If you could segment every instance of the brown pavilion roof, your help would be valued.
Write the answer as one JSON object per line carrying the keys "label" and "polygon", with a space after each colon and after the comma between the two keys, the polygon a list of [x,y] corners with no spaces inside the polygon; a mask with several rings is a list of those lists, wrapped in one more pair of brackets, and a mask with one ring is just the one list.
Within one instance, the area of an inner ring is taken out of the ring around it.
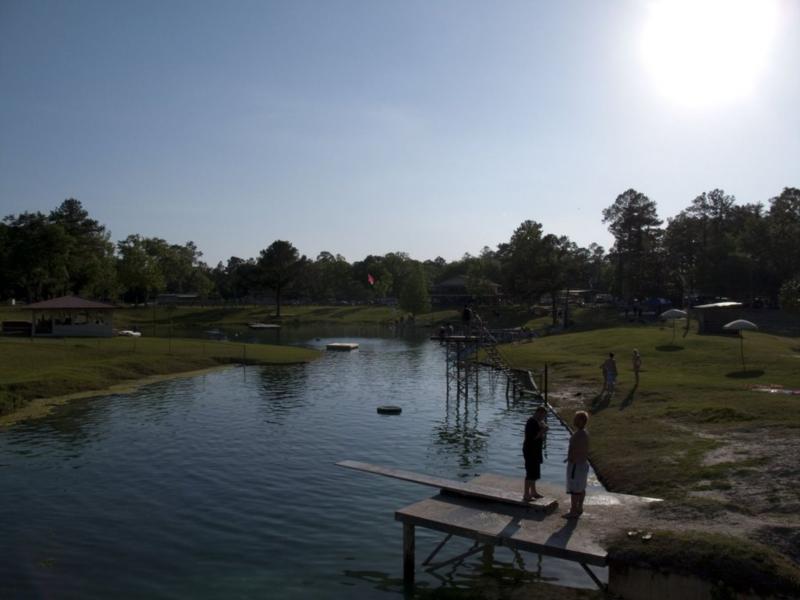
{"label": "brown pavilion roof", "polygon": [[110,310],[116,308],[108,304],[87,300],[76,296],[65,296],[27,305],[26,309],[39,310],[78,310],[82,309],[101,310]]}

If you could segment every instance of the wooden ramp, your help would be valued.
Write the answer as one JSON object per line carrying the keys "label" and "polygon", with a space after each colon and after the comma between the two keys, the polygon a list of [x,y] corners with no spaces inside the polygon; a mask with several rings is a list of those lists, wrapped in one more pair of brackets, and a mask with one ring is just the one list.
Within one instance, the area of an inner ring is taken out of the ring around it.
{"label": "wooden ramp", "polygon": [[537,511],[551,511],[556,509],[558,505],[556,500],[547,497],[527,502],[522,500],[522,492],[503,489],[472,482],[462,482],[388,467],[384,467],[356,461],[345,460],[335,463],[339,466],[437,488],[443,492],[488,501],[518,506]]}

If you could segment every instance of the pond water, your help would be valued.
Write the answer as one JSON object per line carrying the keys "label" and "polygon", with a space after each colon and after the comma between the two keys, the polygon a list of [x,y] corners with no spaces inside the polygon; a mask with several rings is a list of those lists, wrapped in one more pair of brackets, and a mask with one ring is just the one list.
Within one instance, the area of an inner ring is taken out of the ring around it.
{"label": "pond water", "polygon": [[[328,353],[309,365],[274,368],[235,367],[146,386],[132,393],[75,402],[46,417],[0,430],[0,533],[0,598],[370,598],[402,595],[402,528],[393,518],[394,510],[433,494],[429,488],[335,467],[336,460],[358,460],[465,480],[487,471],[523,477],[521,448],[524,424],[534,405],[528,400],[507,405],[502,382],[493,373],[482,373],[479,398],[458,402],[446,396],[444,350],[436,343],[418,338],[360,337],[336,337],[335,341],[357,341],[361,349],[347,353]],[[576,564],[524,554],[526,576],[583,588],[593,584]],[[464,586],[485,571],[480,556],[431,575],[418,567],[418,586]],[[543,479],[562,483],[567,433],[552,417],[543,472]],[[443,536],[418,528],[417,555],[421,561]],[[498,549],[492,569],[502,574],[519,561],[508,550]],[[376,415],[378,404],[396,404],[404,408],[401,416]],[[440,556],[456,555],[470,544],[453,539]],[[322,347],[333,338],[302,339],[307,345]]]}

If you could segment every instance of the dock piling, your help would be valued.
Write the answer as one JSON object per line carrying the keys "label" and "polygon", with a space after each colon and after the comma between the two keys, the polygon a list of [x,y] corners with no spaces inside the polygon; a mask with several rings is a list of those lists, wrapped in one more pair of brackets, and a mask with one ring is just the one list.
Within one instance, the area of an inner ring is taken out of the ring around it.
{"label": "dock piling", "polygon": [[415,579],[415,525],[405,522],[403,524],[403,579],[405,587],[413,587]]}

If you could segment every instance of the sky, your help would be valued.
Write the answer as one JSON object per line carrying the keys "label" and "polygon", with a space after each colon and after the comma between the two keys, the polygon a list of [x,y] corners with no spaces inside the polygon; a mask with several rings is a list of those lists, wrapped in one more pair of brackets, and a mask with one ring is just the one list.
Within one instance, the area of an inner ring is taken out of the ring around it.
{"label": "sky", "polygon": [[586,0],[477,2],[468,0],[166,1],[0,0],[0,216],[28,211],[49,211],[73,196],[120,241],[133,232],[178,243],[194,240],[212,265],[231,256],[252,257],[276,239],[287,239],[310,258],[326,250],[353,260],[399,250],[421,260],[442,256],[450,261],[506,241],[523,220],[539,221],[547,233],[566,235],[579,244],[613,244],[601,215],[620,193],[632,187],[656,201],[661,218],[674,216],[702,192],[721,187],[742,202],[766,203],[786,186],[800,187],[800,5],[791,0]]}

